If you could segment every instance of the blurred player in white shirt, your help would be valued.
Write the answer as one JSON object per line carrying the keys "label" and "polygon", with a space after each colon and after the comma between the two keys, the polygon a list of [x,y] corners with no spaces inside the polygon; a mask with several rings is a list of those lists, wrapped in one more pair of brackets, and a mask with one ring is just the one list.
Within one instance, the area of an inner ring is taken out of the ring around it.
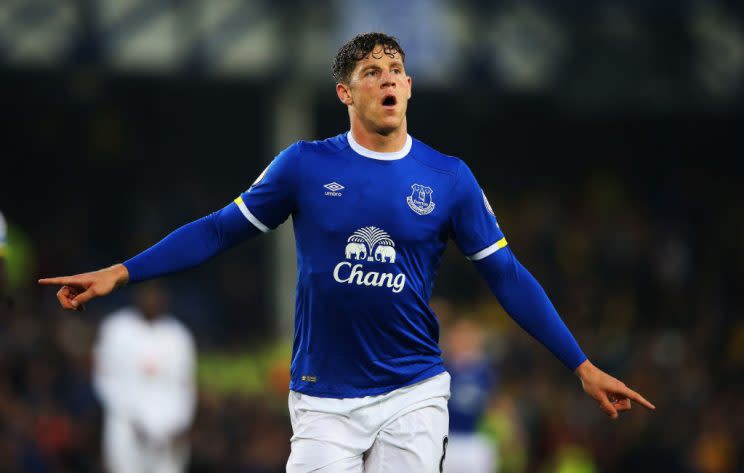
{"label": "blurred player in white shirt", "polygon": [[177,473],[185,471],[189,449],[187,435],[195,412],[195,388],[194,384],[195,346],[192,336],[184,325],[166,312],[167,296],[157,285],[142,286],[137,295],[137,307],[123,308],[108,316],[101,325],[94,353],[95,361],[94,383],[104,408],[103,451],[104,463],[109,473]]}

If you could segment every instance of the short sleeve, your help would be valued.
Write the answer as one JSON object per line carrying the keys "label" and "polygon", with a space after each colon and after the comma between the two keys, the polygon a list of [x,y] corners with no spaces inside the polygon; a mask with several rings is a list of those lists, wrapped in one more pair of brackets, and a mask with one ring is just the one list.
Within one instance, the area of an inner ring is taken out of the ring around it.
{"label": "short sleeve", "polygon": [[285,221],[295,209],[296,196],[296,177],[298,173],[299,142],[290,146],[277,155],[258,177],[248,190],[242,193],[235,201],[243,214],[251,223],[264,232],[275,228]]}
{"label": "short sleeve", "polygon": [[454,193],[456,199],[452,210],[450,225],[452,237],[463,254],[472,260],[478,260],[484,258],[506,246],[506,240],[493,211],[483,191],[469,167],[463,162],[460,166],[455,182]]}

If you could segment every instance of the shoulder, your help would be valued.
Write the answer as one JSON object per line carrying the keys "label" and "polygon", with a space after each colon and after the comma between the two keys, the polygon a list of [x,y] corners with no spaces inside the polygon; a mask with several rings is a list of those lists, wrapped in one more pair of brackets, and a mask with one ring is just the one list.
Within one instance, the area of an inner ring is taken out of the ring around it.
{"label": "shoulder", "polygon": [[298,141],[291,146],[294,147],[294,152],[305,155],[310,154],[334,154],[343,150],[349,147],[348,142],[344,133],[321,140],[305,141],[304,140]]}
{"label": "shoulder", "polygon": [[413,143],[412,157],[417,161],[426,166],[434,170],[442,173],[449,174],[456,178],[461,171],[461,167],[466,166],[460,158],[445,154],[414,138]]}
{"label": "shoulder", "polygon": [[111,313],[105,317],[102,323],[104,326],[111,325],[115,325],[125,323],[129,323],[137,319],[140,315],[138,311],[132,307],[123,307]]}
{"label": "shoulder", "polygon": [[160,322],[168,331],[182,339],[190,342],[193,338],[191,332],[185,324],[181,320],[170,314],[167,314],[162,317]]}
{"label": "shoulder", "polygon": [[301,172],[299,168],[300,164],[320,158],[334,155],[349,147],[344,134],[336,136],[322,140],[307,141],[303,140],[295,142],[280,152],[275,161],[277,165],[290,169],[294,169],[294,172]]}
{"label": "shoulder", "polygon": [[136,310],[130,307],[126,307],[116,311],[105,317],[101,323],[99,330],[102,335],[110,334],[111,335],[126,330],[128,330],[135,326],[140,325],[140,315]]}

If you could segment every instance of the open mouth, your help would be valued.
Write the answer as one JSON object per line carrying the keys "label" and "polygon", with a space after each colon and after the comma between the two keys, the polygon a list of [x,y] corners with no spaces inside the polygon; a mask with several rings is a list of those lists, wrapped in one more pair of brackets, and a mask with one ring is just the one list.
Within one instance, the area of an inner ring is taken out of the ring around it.
{"label": "open mouth", "polygon": [[397,104],[397,100],[395,96],[393,95],[387,95],[383,98],[382,105],[385,106],[394,106]]}

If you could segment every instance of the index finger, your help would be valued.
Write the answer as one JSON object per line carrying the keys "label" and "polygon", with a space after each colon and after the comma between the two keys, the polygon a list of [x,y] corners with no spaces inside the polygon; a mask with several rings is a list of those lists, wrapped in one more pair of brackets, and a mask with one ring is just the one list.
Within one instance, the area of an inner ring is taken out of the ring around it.
{"label": "index finger", "polygon": [[38,280],[38,283],[44,285],[60,285],[79,284],[80,282],[79,278],[74,276],[65,276],[61,277],[43,278]]}
{"label": "index finger", "polygon": [[625,387],[620,393],[644,406],[648,409],[655,410],[655,406],[638,393],[629,388]]}

